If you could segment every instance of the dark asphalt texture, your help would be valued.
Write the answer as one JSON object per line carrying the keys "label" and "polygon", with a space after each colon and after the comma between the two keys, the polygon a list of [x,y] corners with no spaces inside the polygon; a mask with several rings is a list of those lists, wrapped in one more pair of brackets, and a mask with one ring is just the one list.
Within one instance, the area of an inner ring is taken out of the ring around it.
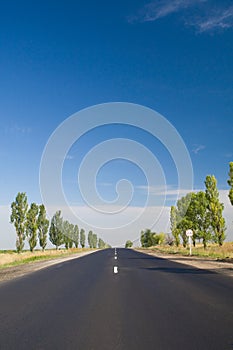
{"label": "dark asphalt texture", "polygon": [[[154,257],[128,249],[117,249],[119,260],[114,260],[114,249],[107,249],[76,259],[61,263],[16,279],[0,283],[0,350],[12,349],[43,350],[49,349],[60,350],[132,350],[224,350],[233,349],[233,279],[227,276]],[[119,274],[113,274],[113,267],[116,263],[119,267]]]}

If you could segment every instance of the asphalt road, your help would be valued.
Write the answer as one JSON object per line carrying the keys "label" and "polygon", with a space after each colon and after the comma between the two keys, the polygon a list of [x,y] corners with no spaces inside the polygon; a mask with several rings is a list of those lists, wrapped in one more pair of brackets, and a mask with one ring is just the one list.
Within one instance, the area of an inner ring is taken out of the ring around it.
{"label": "asphalt road", "polygon": [[[201,270],[164,259],[153,257],[127,249],[117,249],[118,259],[114,260],[114,249],[108,249],[80,258],[61,263],[16,279],[0,283],[0,349],[55,350],[132,350],[224,350],[233,349],[233,278],[206,270]],[[113,274],[113,265],[119,266],[119,274]]]}

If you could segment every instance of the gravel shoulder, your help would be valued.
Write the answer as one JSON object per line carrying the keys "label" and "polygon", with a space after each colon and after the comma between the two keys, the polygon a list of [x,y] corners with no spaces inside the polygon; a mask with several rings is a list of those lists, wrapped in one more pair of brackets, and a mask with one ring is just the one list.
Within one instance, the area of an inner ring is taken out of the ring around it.
{"label": "gravel shoulder", "polygon": [[39,261],[20,265],[3,268],[0,269],[0,283],[6,281],[8,281],[15,278],[23,276],[27,274],[35,272],[35,271],[43,269],[56,264],[62,263],[66,261],[74,259],[79,258],[92,253],[96,251],[86,251],[88,252],[84,252],[73,254],[69,256],[57,258],[54,258],[50,260]]}
{"label": "gravel shoulder", "polygon": [[224,274],[228,276],[233,277],[233,263],[229,262],[222,262],[215,259],[207,258],[203,257],[189,256],[184,256],[176,254],[167,254],[159,253],[149,249],[148,250],[142,249],[135,249],[135,250],[152,256],[164,258],[172,261],[188,265],[193,266],[200,269],[210,270],[214,272]]}

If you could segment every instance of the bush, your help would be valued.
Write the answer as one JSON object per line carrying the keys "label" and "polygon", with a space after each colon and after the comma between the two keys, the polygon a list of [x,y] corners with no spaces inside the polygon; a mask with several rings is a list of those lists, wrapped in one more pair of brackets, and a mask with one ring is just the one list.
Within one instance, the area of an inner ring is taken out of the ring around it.
{"label": "bush", "polygon": [[133,246],[133,242],[129,240],[127,240],[125,244],[125,248],[129,248]]}

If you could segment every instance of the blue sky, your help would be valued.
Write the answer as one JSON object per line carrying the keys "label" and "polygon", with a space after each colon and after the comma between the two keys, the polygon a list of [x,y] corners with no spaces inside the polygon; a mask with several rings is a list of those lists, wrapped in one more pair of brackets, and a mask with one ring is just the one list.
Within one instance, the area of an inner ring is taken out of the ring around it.
{"label": "blue sky", "polygon": [[[94,2],[74,1],[1,1],[0,15],[0,147],[1,173],[0,182],[2,206],[8,206],[19,191],[27,192],[29,201],[40,202],[39,169],[42,152],[52,132],[69,116],[92,105],[111,102],[128,102],[143,105],[159,112],[175,127],[185,142],[192,161],[194,174],[194,188],[201,189],[207,174],[215,174],[222,194],[228,189],[227,184],[228,163],[233,160],[233,146],[232,141],[233,123],[233,1],[192,0],[120,1],[114,3],[107,1]],[[158,157],[166,177],[167,186],[172,190],[177,184],[175,168],[166,149],[149,135],[132,127],[110,125],[91,131],[72,147],[64,164],[63,185],[72,206],[82,202],[78,188],[74,188],[74,181],[82,156],[99,142],[115,137],[126,137],[142,143]],[[106,164],[96,178],[98,190],[104,199],[113,200],[116,193],[115,184],[120,178],[126,178],[141,191],[146,186],[145,175],[133,165],[122,160],[116,160],[110,164]],[[145,198],[138,192],[131,205],[140,206]]]}

